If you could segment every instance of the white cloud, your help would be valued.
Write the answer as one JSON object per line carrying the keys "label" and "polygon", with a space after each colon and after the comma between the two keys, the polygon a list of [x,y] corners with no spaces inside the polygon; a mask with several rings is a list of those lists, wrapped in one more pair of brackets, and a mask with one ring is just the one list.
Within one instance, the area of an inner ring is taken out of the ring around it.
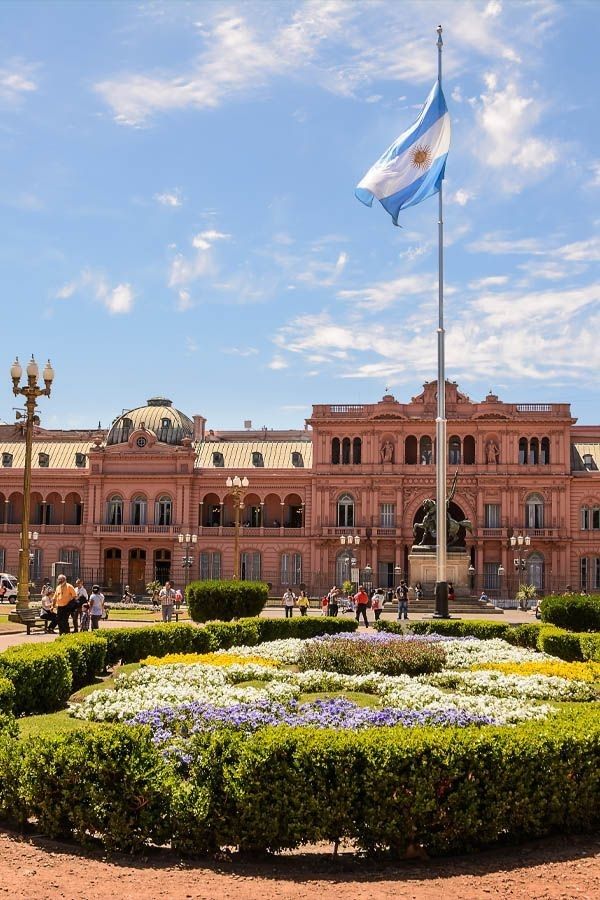
{"label": "white cloud", "polygon": [[455,203],[463,207],[469,202],[474,199],[475,195],[471,192],[462,188],[460,188],[453,193],[448,196],[448,201],[451,203]]}
{"label": "white cloud", "polygon": [[502,3],[498,0],[489,0],[484,10],[483,16],[490,17],[494,18],[500,15],[502,11]]}
{"label": "white cloud", "polygon": [[343,300],[354,300],[357,308],[368,309],[372,311],[381,311],[398,302],[405,302],[416,296],[430,295],[436,289],[437,281],[430,275],[412,275],[379,282],[365,288],[340,290],[337,296]]}
{"label": "white cloud", "polygon": [[543,255],[546,251],[546,247],[540,239],[536,238],[508,239],[504,233],[487,233],[481,238],[467,245],[467,249],[473,252],[479,252],[493,254],[522,254]]}
{"label": "white cloud", "polygon": [[288,368],[288,363],[281,355],[277,354],[273,358],[266,366],[271,369],[276,371],[281,370]]}
{"label": "white cloud", "polygon": [[258,355],[258,349],[253,347],[228,347],[224,348],[223,347],[221,352],[231,355],[236,355],[242,357],[248,357]]}
{"label": "white cloud", "polygon": [[166,191],[162,193],[158,193],[154,195],[154,199],[160,204],[166,206],[176,208],[182,206],[182,197],[180,189],[176,189],[173,191]]}
{"label": "white cloud", "polygon": [[184,312],[190,309],[193,305],[189,291],[183,289],[179,289],[176,303],[177,311]]}
{"label": "white cloud", "polygon": [[5,103],[12,104],[18,103],[26,94],[34,92],[38,89],[38,85],[34,79],[33,74],[37,67],[18,59],[13,59],[4,67],[0,68],[0,101]]}
{"label": "white cloud", "polygon": [[208,250],[211,246],[211,245],[217,241],[230,239],[231,235],[212,230],[207,230],[194,236],[192,240],[192,246],[197,249]]}
{"label": "white cloud", "polygon": [[120,283],[112,287],[105,274],[91,269],[84,269],[77,278],[67,283],[57,290],[54,295],[56,299],[69,299],[79,293],[91,293],[98,301],[102,303],[111,315],[129,314],[133,309],[135,294],[130,283]]}
{"label": "white cloud", "polygon": [[488,276],[472,282],[468,286],[473,290],[479,290],[483,288],[502,286],[508,282],[508,276],[503,275],[501,276]]}
{"label": "white cloud", "polygon": [[463,98],[462,94],[461,87],[457,85],[453,89],[451,93],[452,99],[457,103],[463,103]]}
{"label": "white cloud", "polygon": [[592,173],[592,177],[591,186],[600,187],[600,159],[592,163],[589,168]]}
{"label": "white cloud", "polygon": [[518,192],[532,175],[537,177],[549,171],[557,161],[559,156],[557,146],[550,140],[543,140],[532,134],[541,116],[542,108],[540,100],[521,95],[515,81],[509,81],[500,88],[497,73],[489,72],[484,77],[487,91],[472,103],[475,108],[479,138],[475,146],[478,159],[485,165],[505,171],[502,185],[507,192]]}
{"label": "white cloud", "polygon": [[558,248],[554,253],[564,260],[579,262],[596,262],[600,261],[600,237],[595,237],[587,240],[571,243]]}
{"label": "white cloud", "polygon": [[[230,235],[214,230],[207,230],[193,236],[191,243],[196,252],[191,256],[186,256],[180,252],[175,255],[171,262],[168,283],[169,287],[176,288],[183,288],[200,278],[216,275],[218,270],[216,263],[211,252],[212,247],[215,242],[229,239]],[[179,309],[183,309],[180,289],[177,304]]]}

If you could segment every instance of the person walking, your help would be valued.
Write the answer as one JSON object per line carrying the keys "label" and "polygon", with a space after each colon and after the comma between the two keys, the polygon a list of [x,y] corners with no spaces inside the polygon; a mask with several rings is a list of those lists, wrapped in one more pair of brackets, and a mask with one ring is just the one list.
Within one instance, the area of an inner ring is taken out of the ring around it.
{"label": "person walking", "polygon": [[340,591],[335,584],[330,591],[327,596],[328,601],[327,612],[328,617],[337,617],[339,608],[339,597]]}
{"label": "person walking", "polygon": [[405,581],[402,580],[397,590],[398,608],[398,615],[397,617],[399,621],[403,618],[408,620],[408,587]]}
{"label": "person walking", "polygon": [[91,623],[91,629],[96,631],[99,627],[99,621],[105,616],[105,598],[98,584],[92,586],[92,592],[89,597],[89,611]]}
{"label": "person walking", "polygon": [[159,596],[162,612],[162,622],[171,622],[173,613],[176,592],[172,587],[170,581],[167,581],[160,591]]}
{"label": "person walking", "polygon": [[358,623],[362,614],[365,627],[368,628],[369,624],[367,616],[367,610],[369,602],[369,597],[363,585],[360,585],[359,589],[356,595],[354,595],[354,600],[356,611],[355,615],[357,623]]}
{"label": "person walking", "polygon": [[283,603],[285,611],[285,618],[293,618],[293,610],[295,602],[295,595],[289,587],[285,592],[283,596]]}
{"label": "person walking", "polygon": [[79,629],[79,623],[83,605],[88,601],[88,593],[81,578],[77,578],[75,585],[77,606],[71,613],[71,617],[73,624],[73,632],[77,633]]}
{"label": "person walking", "polygon": [[66,575],[62,574],[58,576],[55,590],[53,596],[54,607],[56,608],[59,634],[70,634],[69,622],[69,618],[76,606],[76,591],[73,585],[67,582]]}
{"label": "person walking", "polygon": [[377,588],[374,593],[371,599],[371,607],[374,613],[375,621],[378,621],[383,610],[385,599],[385,594],[381,588]]}
{"label": "person walking", "polygon": [[308,611],[309,603],[309,599],[306,594],[305,590],[301,590],[297,602],[297,604],[300,610],[301,616],[306,616]]}

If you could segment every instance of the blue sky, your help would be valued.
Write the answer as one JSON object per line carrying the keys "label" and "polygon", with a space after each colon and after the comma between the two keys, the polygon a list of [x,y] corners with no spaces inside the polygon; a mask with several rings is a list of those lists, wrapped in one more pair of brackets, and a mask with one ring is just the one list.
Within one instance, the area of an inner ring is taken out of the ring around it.
{"label": "blue sky", "polygon": [[476,401],[491,388],[508,402],[570,401],[580,422],[598,422],[599,239],[600,160],[597,107],[597,5],[583,0],[484,0],[480,2],[272,2],[3,3],[0,41],[0,199],[5,381],[0,417],[12,422],[13,399],[7,372],[14,356],[51,357],[57,371],[53,396],[40,402],[43,425],[73,427],[110,423],[115,415],[160,393],[189,414],[200,412],[214,428],[236,428],[249,418],[256,427],[301,427],[314,402],[374,402],[388,386],[399,400],[409,400],[436,372],[437,198],[402,213],[398,229],[378,203],[368,210],[353,197],[354,186],[387,146],[414,120],[436,76],[436,25],[444,25],[444,88],[454,130],[445,180],[447,375]]}

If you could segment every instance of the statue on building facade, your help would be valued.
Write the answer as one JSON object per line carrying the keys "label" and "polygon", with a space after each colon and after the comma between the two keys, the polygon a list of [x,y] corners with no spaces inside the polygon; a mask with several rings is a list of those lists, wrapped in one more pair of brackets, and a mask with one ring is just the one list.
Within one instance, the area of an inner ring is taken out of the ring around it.
{"label": "statue on building facade", "polygon": [[499,448],[494,440],[489,440],[486,445],[486,460],[487,464],[497,464],[499,461]]}
{"label": "statue on building facade", "polygon": [[381,459],[383,463],[389,462],[393,462],[394,454],[394,445],[390,440],[386,440],[383,444],[380,451]]}
{"label": "statue on building facade", "polygon": [[[437,505],[436,500],[429,498],[423,502],[424,516],[420,523],[414,523],[413,532],[416,538],[418,531],[423,531],[419,546],[427,546],[436,543],[437,533]],[[472,532],[472,523],[469,519],[457,520],[450,515],[449,507],[456,491],[458,472],[455,472],[450,494],[446,501],[447,539],[447,546],[456,546],[460,539],[460,530],[464,529]]]}

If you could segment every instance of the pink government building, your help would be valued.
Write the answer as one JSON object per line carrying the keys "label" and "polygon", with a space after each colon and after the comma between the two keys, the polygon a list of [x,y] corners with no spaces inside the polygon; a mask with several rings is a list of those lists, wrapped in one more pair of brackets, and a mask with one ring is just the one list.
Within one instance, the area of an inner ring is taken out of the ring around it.
{"label": "pink government building", "polygon": [[[280,595],[285,585],[304,585],[313,597],[351,577],[389,588],[402,576],[410,580],[409,556],[423,501],[435,494],[435,448],[436,381],[405,403],[388,394],[373,404],[316,404],[303,430],[213,431],[201,415],[188,416],[160,397],[117,417],[109,430],[35,430],[32,465],[31,528],[39,537],[32,544],[32,579],[37,582],[60,571],[100,583],[109,592],[119,593],[127,583],[133,592],[143,595],[147,581],[171,579],[180,586],[187,580],[232,577],[234,561],[234,502],[225,479],[236,474],[247,479],[239,533],[240,577],[271,582],[273,594]],[[600,590],[600,426],[577,426],[568,403],[506,403],[492,393],[476,403],[447,381],[448,471],[459,475],[452,513],[472,521],[474,531],[463,536],[471,564],[471,590],[510,594],[522,580],[546,590]],[[21,425],[0,425],[0,570],[18,572],[25,446]],[[520,535],[531,539],[521,550],[511,547],[510,537]],[[190,549],[179,543],[179,534],[190,535]],[[187,552],[192,565],[183,567]],[[516,560],[526,571],[516,572]]]}

